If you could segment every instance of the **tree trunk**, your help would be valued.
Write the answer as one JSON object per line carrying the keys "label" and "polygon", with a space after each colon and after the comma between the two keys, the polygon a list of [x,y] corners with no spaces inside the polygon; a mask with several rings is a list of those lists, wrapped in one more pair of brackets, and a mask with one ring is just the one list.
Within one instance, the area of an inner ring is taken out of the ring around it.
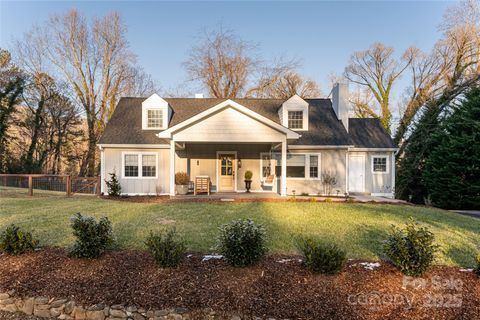
{"label": "tree trunk", "polygon": [[42,167],[43,163],[39,162],[34,164],[33,156],[37,146],[38,138],[42,125],[42,118],[41,120],[43,109],[46,101],[42,98],[38,103],[37,110],[36,108],[32,132],[31,142],[25,159],[25,171],[28,173],[36,173],[37,170]]}

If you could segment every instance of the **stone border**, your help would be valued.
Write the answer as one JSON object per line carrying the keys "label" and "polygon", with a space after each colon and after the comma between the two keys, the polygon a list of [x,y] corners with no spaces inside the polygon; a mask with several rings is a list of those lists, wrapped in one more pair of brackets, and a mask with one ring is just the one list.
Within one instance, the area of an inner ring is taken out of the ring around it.
{"label": "stone border", "polygon": [[[166,309],[156,310],[148,310],[131,306],[117,305],[107,306],[100,304],[85,306],[78,305],[72,300],[43,297],[30,297],[22,298],[14,297],[14,292],[10,291],[8,292],[0,292],[0,311],[17,312],[44,318],[54,318],[66,320],[112,320],[116,319],[149,320],[187,320],[192,318],[189,310],[185,308]],[[211,310],[205,310],[206,318],[212,318],[216,314]]]}

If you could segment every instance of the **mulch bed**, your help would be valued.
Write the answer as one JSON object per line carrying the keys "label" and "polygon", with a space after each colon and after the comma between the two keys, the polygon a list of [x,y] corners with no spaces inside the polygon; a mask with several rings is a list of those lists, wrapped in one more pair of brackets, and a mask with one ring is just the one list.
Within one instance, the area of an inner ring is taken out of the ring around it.
{"label": "mulch bed", "polygon": [[[209,308],[219,312],[236,312],[249,316],[301,319],[480,319],[480,279],[471,272],[460,272],[458,268],[439,266],[423,277],[426,286],[402,288],[404,277],[393,267],[385,263],[379,268],[372,271],[360,266],[353,266],[357,261],[349,261],[343,272],[334,276],[314,275],[305,270],[297,259],[284,263],[277,262],[284,257],[271,256],[252,268],[233,268],[221,260],[202,261],[202,255],[191,255],[176,269],[160,269],[147,253],[139,251],[119,251],[111,252],[96,260],[85,260],[69,258],[63,249],[46,248],[37,252],[21,256],[0,256],[0,291],[15,290],[16,296],[45,296],[72,299],[79,303],[87,305],[96,303],[133,305],[158,309],[174,307],[185,307],[192,311]],[[461,306],[451,306],[456,302],[461,302]]]}

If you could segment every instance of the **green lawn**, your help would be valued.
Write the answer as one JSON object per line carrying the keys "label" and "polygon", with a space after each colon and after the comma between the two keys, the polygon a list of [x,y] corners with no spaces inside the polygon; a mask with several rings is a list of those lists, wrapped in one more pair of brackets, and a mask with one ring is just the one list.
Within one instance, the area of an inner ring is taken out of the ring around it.
{"label": "green lawn", "polygon": [[112,221],[114,230],[119,246],[123,248],[143,248],[143,241],[150,230],[162,229],[165,225],[174,226],[182,234],[188,245],[190,251],[209,252],[214,243],[218,226],[236,218],[250,218],[265,225],[269,236],[268,243],[271,253],[296,253],[292,238],[296,235],[301,234],[310,235],[333,241],[346,249],[350,258],[373,259],[382,258],[381,247],[391,224],[403,224],[411,216],[420,222],[427,224],[435,234],[442,250],[436,263],[463,266],[472,266],[474,262],[474,255],[480,246],[480,220],[436,209],[409,206],[370,204],[307,203],[303,202],[269,203],[262,202],[250,203],[189,203],[161,204],[133,203],[122,201],[106,200],[90,196],[76,196],[68,198],[61,194],[36,191],[34,197],[30,198],[23,189],[6,189],[0,187],[0,228],[13,223],[34,231],[34,235],[39,238],[43,245],[58,246],[70,246],[73,240],[69,226],[69,218],[77,212],[98,217],[106,216]]}

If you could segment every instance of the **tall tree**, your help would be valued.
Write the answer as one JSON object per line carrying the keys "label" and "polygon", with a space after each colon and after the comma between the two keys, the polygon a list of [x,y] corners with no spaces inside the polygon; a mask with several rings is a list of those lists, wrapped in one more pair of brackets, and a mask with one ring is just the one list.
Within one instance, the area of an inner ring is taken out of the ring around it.
{"label": "tall tree", "polygon": [[403,142],[408,138],[409,130],[415,117],[422,113],[422,107],[431,100],[446,101],[451,100],[479,81],[480,73],[480,2],[476,0],[467,0],[453,6],[446,11],[443,22],[440,27],[443,32],[443,37],[436,44],[432,53],[428,55],[421,53],[411,67],[411,85],[407,89],[405,103],[405,111],[400,121],[399,126],[395,134],[395,141],[401,145],[401,149],[404,149]]}
{"label": "tall tree", "polygon": [[314,80],[306,80],[294,70],[298,65],[297,61],[281,59],[271,62],[265,62],[257,57],[256,47],[245,41],[233,32],[221,28],[213,31],[206,32],[200,42],[192,47],[188,58],[184,65],[189,76],[189,80],[199,82],[208,92],[210,96],[220,98],[257,97],[285,98],[297,94],[307,97],[317,96],[320,92]]}
{"label": "tall tree", "polygon": [[[29,35],[33,45],[38,46],[37,51],[42,52],[42,57],[46,58],[58,74],[58,78],[67,82],[76,102],[82,107],[87,125],[88,149],[84,164],[81,170],[83,175],[92,175],[96,173],[96,143],[113,111],[120,96],[137,91],[136,81],[140,76],[144,77],[144,73],[136,64],[136,56],[130,51],[126,37],[126,29],[119,14],[114,12],[99,18],[95,18],[90,22],[76,10],[71,10],[65,14],[53,16],[42,28],[35,27]],[[142,90],[146,90],[144,85]]]}
{"label": "tall tree", "polygon": [[473,89],[466,93],[465,99],[453,108],[453,114],[446,119],[432,137],[434,148],[427,159],[422,175],[428,195],[434,205],[448,209],[476,209],[480,204],[480,87]]}
{"label": "tall tree", "polygon": [[257,86],[249,90],[248,95],[252,95],[261,98],[266,98],[287,99],[296,94],[304,98],[312,98],[319,97],[321,93],[317,83],[313,80],[309,79],[304,79],[299,73],[294,70],[286,70],[283,72],[275,72],[269,77],[261,78],[258,82]]}
{"label": "tall tree", "polygon": [[0,49],[0,172],[7,172],[7,130],[11,123],[12,118],[24,88],[25,78],[24,74],[12,63],[10,53],[6,50]]}
{"label": "tall tree", "polygon": [[416,49],[410,48],[403,54],[401,62],[394,58],[394,48],[388,47],[381,43],[374,43],[370,48],[364,51],[353,52],[349,63],[345,69],[344,76],[349,80],[370,91],[378,105],[379,112],[375,111],[376,107],[367,103],[358,104],[365,110],[361,110],[361,114],[375,114],[380,120],[387,131],[390,132],[392,114],[390,100],[391,91],[395,82],[410,64],[413,60],[417,51]]}

